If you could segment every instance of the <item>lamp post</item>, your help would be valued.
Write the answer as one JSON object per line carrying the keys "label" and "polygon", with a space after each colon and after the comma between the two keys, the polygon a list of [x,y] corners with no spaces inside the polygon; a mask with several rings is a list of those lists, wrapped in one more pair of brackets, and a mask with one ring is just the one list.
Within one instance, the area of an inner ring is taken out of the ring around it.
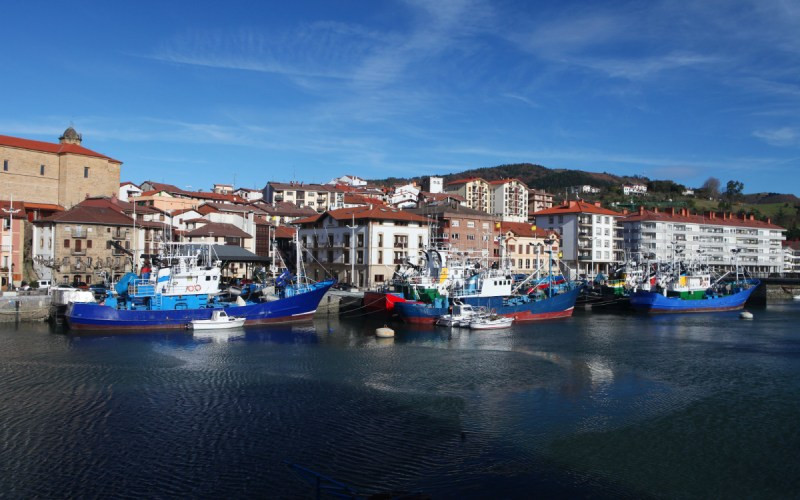
{"label": "lamp post", "polygon": [[11,290],[13,287],[13,265],[14,267],[13,258],[13,215],[21,210],[19,209],[13,209],[13,193],[10,196],[10,204],[8,209],[4,208],[2,210],[8,215],[9,225],[9,252],[8,275],[7,290]]}
{"label": "lamp post", "polygon": [[544,239],[544,243],[548,248],[549,265],[548,278],[548,297],[552,297],[552,249],[553,239]]}

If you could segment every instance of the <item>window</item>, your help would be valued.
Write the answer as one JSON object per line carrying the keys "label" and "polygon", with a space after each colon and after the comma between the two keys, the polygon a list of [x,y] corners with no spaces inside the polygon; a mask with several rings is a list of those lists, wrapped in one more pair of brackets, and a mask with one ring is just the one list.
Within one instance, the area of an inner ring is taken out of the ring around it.
{"label": "window", "polygon": [[475,240],[475,235],[473,234],[468,234],[467,236],[467,240]]}
{"label": "window", "polygon": [[484,229],[488,229],[489,227],[489,226],[488,222],[483,222],[482,224],[482,228]]}
{"label": "window", "polygon": [[41,164],[43,165],[40,165],[40,175],[45,175],[45,165]]}
{"label": "window", "polygon": [[384,275],[380,274],[381,275],[375,275],[374,280],[376,283],[380,283],[384,282]]}
{"label": "window", "polygon": [[522,268],[523,260],[524,259],[519,259],[518,262],[518,269],[521,269]]}
{"label": "window", "polygon": [[549,216],[548,218],[548,222],[549,224],[553,224],[554,222],[554,216]]}
{"label": "window", "polygon": [[84,178],[88,178],[89,176],[89,167],[84,166]]}
{"label": "window", "polygon": [[364,235],[363,233],[359,233],[357,236],[357,246],[359,247],[363,247],[364,245]]}
{"label": "window", "polygon": [[92,240],[90,239],[89,238],[86,242],[86,247],[88,248],[92,248]]}
{"label": "window", "polygon": [[531,262],[530,259],[525,259],[525,268],[529,269],[531,267],[530,262]]}
{"label": "window", "polygon": [[9,162],[8,160],[4,160],[3,169],[4,171],[8,171],[9,169]]}
{"label": "window", "polygon": [[473,221],[467,221],[467,227],[470,228],[474,228],[475,226],[475,222]]}
{"label": "window", "polygon": [[379,233],[378,236],[378,247],[381,248],[383,247],[383,233]]}
{"label": "window", "polygon": [[453,227],[458,227],[460,226],[460,222],[461,221],[453,219],[455,220],[452,220],[451,225]]}
{"label": "window", "polygon": [[377,255],[377,263],[379,264],[383,264],[383,252],[382,250],[378,250]]}
{"label": "window", "polygon": [[70,241],[69,239],[65,239],[64,242],[64,248],[70,248]]}

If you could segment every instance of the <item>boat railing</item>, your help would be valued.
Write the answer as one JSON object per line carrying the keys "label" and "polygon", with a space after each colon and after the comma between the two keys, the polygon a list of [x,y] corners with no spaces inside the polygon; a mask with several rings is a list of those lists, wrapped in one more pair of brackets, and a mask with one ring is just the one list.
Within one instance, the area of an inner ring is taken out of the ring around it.
{"label": "boat railing", "polygon": [[130,282],[128,286],[128,295],[132,297],[151,297],[155,295],[155,283],[149,280],[143,279],[137,279]]}

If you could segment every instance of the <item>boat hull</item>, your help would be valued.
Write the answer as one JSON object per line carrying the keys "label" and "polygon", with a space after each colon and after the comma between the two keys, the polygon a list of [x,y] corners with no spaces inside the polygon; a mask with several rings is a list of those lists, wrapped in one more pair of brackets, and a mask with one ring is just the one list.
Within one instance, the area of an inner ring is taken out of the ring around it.
{"label": "boat hull", "polygon": [[742,309],[746,301],[757,287],[758,281],[750,287],[729,295],[717,297],[692,300],[685,300],[678,297],[666,297],[660,293],[645,291],[637,291],[630,295],[630,307],[637,312],[660,314],[669,313],[691,313],[728,311]]}
{"label": "boat hull", "polygon": [[399,302],[405,302],[406,299],[397,294],[386,292],[378,292],[367,291],[364,293],[363,304],[364,310],[370,313],[385,313],[389,314],[393,313],[395,304]]}
{"label": "boat hull", "polygon": [[[94,304],[73,303],[68,308],[66,318],[69,328],[76,330],[148,330],[181,329],[194,320],[210,320],[215,308],[209,308],[174,310],[134,310],[116,309],[109,306]],[[307,292],[273,301],[248,304],[241,306],[232,305],[224,308],[228,316],[245,318],[245,325],[281,323],[291,323],[311,319],[323,297],[333,283],[333,281]]]}
{"label": "boat hull", "polygon": [[[583,286],[578,285],[568,291],[539,300],[517,303],[506,300],[502,297],[461,297],[459,300],[476,308],[482,307],[492,311],[499,316],[511,317],[516,321],[524,322],[562,318],[571,316],[578,296]],[[448,307],[436,307],[425,303],[408,301],[408,302],[396,304],[395,309],[400,317],[408,323],[423,324],[434,324],[438,317],[449,314]]]}

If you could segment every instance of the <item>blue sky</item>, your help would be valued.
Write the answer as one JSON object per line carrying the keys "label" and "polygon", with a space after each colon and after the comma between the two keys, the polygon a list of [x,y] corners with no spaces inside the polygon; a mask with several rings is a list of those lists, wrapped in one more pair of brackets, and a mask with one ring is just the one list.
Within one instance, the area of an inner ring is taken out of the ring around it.
{"label": "blue sky", "polygon": [[260,188],[269,180],[319,182],[347,173],[369,178],[437,174],[517,162],[673,179],[694,187],[710,176],[743,181],[746,192],[769,191],[800,193],[800,3],[794,1],[739,1],[557,2],[456,0],[366,1],[327,1],[313,2],[5,2],[2,13],[0,134],[55,142],[70,123],[84,136],[84,146],[124,161],[122,180],[153,180],[206,189],[215,181]]}

